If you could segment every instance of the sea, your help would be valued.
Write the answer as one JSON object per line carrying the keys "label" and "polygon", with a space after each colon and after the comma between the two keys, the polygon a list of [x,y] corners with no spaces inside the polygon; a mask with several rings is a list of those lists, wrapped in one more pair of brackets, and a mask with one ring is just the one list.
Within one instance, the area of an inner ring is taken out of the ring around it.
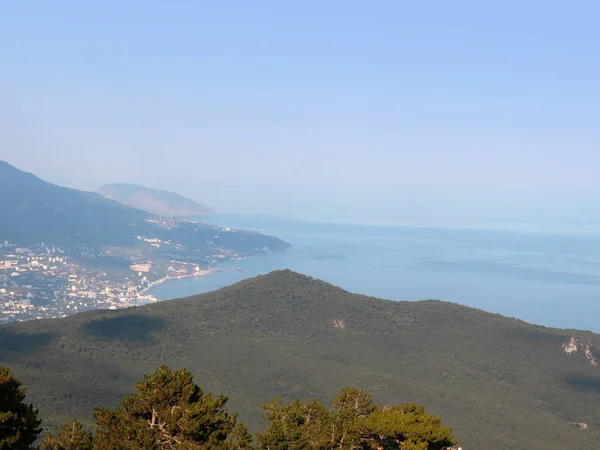
{"label": "sea", "polygon": [[248,278],[280,269],[290,269],[331,283],[352,292],[393,300],[411,300],[435,299],[453,302],[523,320],[530,323],[552,327],[600,331],[600,233],[594,233],[594,227],[583,231],[551,230],[515,226],[485,227],[419,225],[370,222],[357,223],[333,218],[323,220],[263,215],[224,214],[200,217],[201,221],[225,227],[254,230],[280,238],[292,245],[285,251],[268,253],[243,260],[222,263],[222,270],[208,276],[171,280],[154,287],[150,292],[162,301],[212,291]]}

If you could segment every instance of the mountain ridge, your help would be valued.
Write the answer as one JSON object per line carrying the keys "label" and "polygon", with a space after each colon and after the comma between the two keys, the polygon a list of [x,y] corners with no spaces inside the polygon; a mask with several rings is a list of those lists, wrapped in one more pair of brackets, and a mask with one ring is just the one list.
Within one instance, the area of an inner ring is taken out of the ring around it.
{"label": "mountain ridge", "polygon": [[97,192],[105,197],[131,207],[145,211],[155,215],[166,216],[186,217],[212,214],[216,213],[213,208],[190,199],[173,192],[151,188],[139,185],[126,183],[111,183],[100,187]]}
{"label": "mountain ridge", "polygon": [[138,236],[146,233],[153,236],[173,235],[175,229],[186,245],[206,247],[206,241],[214,238],[215,231],[219,231],[223,247],[227,247],[229,241],[246,248],[256,241],[256,248],[267,246],[272,249],[284,248],[288,245],[281,240],[251,232],[230,230],[185,219],[171,219],[167,226],[157,223],[156,215],[131,207],[93,192],[83,191],[51,184],[30,173],[24,172],[5,161],[0,161],[0,203],[3,213],[3,219],[0,223],[0,235],[3,239],[23,245],[37,244],[42,241],[66,245],[84,244],[89,245],[108,245],[112,246],[135,245]]}
{"label": "mountain ridge", "polygon": [[5,239],[26,244],[52,240],[57,235],[62,243],[66,238],[77,240],[76,236],[85,234],[91,237],[96,231],[98,226],[103,226],[109,229],[117,229],[124,224],[147,219],[147,214],[103,197],[99,194],[60,186],[49,183],[30,173],[22,171],[4,160],[0,165],[0,203],[5,214],[0,224],[0,235]]}
{"label": "mountain ridge", "polygon": [[[274,396],[327,399],[342,386],[363,386],[384,403],[414,401],[425,406],[430,413],[441,415],[467,448],[564,448],[593,449],[600,434],[600,368],[593,366],[582,352],[567,353],[562,347],[575,334],[580,341],[591,342],[591,351],[597,353],[598,335],[584,331],[552,329],[451,303],[432,300],[417,302],[395,302],[349,293],[333,285],[289,271],[276,271],[210,293],[118,311],[94,311],[57,319],[0,326],[0,338],[5,344],[0,351],[0,364],[8,364],[28,388],[28,395],[42,410],[43,418],[64,419],[74,415],[89,421],[92,405],[114,405],[144,373],[152,372],[160,363],[191,369],[202,388],[231,395],[231,408],[240,412],[242,419],[256,429],[260,422],[258,406]],[[582,431],[573,424],[585,423],[589,429]]]}

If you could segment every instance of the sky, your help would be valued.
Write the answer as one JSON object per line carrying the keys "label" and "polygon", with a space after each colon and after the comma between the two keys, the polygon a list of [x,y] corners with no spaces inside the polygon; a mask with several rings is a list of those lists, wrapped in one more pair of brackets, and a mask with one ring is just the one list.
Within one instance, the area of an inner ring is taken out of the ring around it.
{"label": "sky", "polygon": [[0,150],[0,158],[56,184],[92,190],[107,182],[128,182],[177,191],[226,211],[279,213],[303,208],[314,213],[372,206],[383,214],[470,215],[598,218],[600,151],[600,51],[599,3],[594,1],[429,1],[425,2],[329,0],[249,1],[136,0],[116,1],[21,0],[0,2]]}

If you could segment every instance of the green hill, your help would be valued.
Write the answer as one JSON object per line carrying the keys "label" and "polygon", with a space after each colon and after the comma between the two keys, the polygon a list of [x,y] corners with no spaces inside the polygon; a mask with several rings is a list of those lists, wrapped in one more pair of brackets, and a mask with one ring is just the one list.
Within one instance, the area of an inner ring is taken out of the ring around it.
{"label": "green hill", "polygon": [[[600,369],[594,355],[600,336],[587,332],[549,329],[458,305],[436,301],[393,302],[351,294],[329,284],[288,271],[278,271],[203,295],[117,311],[95,311],[58,319],[17,323],[0,327],[0,365],[7,363],[28,389],[28,400],[37,404],[47,426],[62,422],[75,415],[90,425],[93,405],[113,406],[135,387],[135,382],[163,362],[174,368],[188,367],[199,384],[208,391],[229,394],[231,410],[240,412],[241,419],[256,429],[262,423],[258,406],[277,395],[285,399],[315,397],[327,401],[342,387],[356,385],[368,389],[380,403],[417,402],[452,426],[465,449],[597,449],[600,441]],[[587,424],[585,431],[570,422]]]}
{"label": "green hill", "polygon": [[98,193],[109,199],[114,200],[131,207],[145,211],[156,215],[167,216],[186,217],[213,214],[214,210],[210,207],[172,192],[154,189],[132,184],[120,183],[114,183],[102,186],[98,189]]}

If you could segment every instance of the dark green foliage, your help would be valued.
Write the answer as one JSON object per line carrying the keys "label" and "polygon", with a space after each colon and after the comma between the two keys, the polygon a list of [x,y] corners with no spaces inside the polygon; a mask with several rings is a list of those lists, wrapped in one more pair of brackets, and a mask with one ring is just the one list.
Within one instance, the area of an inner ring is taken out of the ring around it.
{"label": "dark green foliage", "polygon": [[42,440],[41,450],[92,450],[93,447],[91,434],[84,430],[82,425],[75,418],[69,423],[64,424],[60,433],[56,436],[49,434]]}
{"label": "dark green foliage", "polygon": [[[96,433],[93,438],[75,418],[63,425],[59,435],[47,434],[43,440],[39,450],[254,450],[251,436],[246,427],[229,414],[225,408],[227,396],[214,397],[196,385],[190,372],[186,369],[174,371],[163,365],[136,385],[138,390],[124,399],[121,405],[113,410],[102,407],[95,408]],[[457,442],[452,437],[452,429],[441,425],[440,418],[426,414],[424,408],[413,403],[384,407],[374,404],[370,395],[362,389],[346,388],[332,401],[334,408],[330,411],[316,399],[305,402],[297,400],[283,404],[277,397],[262,408],[268,425],[257,437],[260,450],[326,450],[341,449],[367,450],[376,448],[387,450],[441,450]],[[0,398],[7,407],[0,418],[10,418],[14,415],[23,415],[23,397],[19,382],[12,377],[6,368],[1,368],[0,372],[14,388],[7,392],[18,401]],[[29,449],[41,429],[21,433],[17,432],[0,441],[0,449]],[[30,415],[34,412],[31,405],[25,405],[25,412]],[[11,424],[0,421],[0,425],[6,428]],[[34,416],[35,425],[39,427],[40,421]]]}
{"label": "dark green foliage", "polygon": [[373,399],[371,395],[363,389],[352,387],[350,388],[345,388],[333,399],[332,403],[335,409],[341,414],[352,416],[365,417],[372,413],[377,408],[373,403]]}
{"label": "dark green foliage", "polygon": [[[209,393],[203,392],[194,382],[191,374],[188,370],[172,371],[164,365],[150,375],[146,375],[145,380],[137,384],[137,392],[125,398],[122,405],[113,410],[105,408],[97,408],[95,413],[98,429],[94,438],[94,449],[99,450],[135,450],[139,449],[154,450],[167,449],[228,450],[236,447],[228,438],[229,434],[236,429],[236,416],[230,416],[225,408],[227,400],[225,396],[214,397]],[[243,440],[247,437],[243,429],[237,428],[238,433]]]}
{"label": "dark green foliage", "polygon": [[[567,355],[561,346],[575,334],[583,342],[600,343],[600,336],[587,332],[546,328],[466,307],[438,301],[392,302],[350,294],[333,286],[286,270],[245,281],[212,293],[120,311],[93,311],[61,319],[24,322],[0,327],[0,364],[8,364],[28,388],[28,399],[40,408],[46,430],[54,431],[75,415],[88,430],[94,427],[93,406],[115,407],[142,376],[164,363],[172,367],[187,367],[201,386],[209,392],[227,392],[232,398],[227,404],[254,433],[264,426],[258,406],[278,396],[284,404],[298,398],[303,402],[315,397],[325,404],[344,386],[363,386],[378,404],[396,404],[412,400],[451,426],[464,448],[556,449],[597,450],[600,439],[600,367],[592,365],[581,351]],[[585,432],[568,422],[589,424]]]}
{"label": "dark green foliage", "polygon": [[329,414],[321,403],[315,400],[304,403],[297,400],[281,405],[281,399],[277,398],[262,407],[268,424],[263,432],[258,435],[259,448],[273,450],[306,450],[316,448],[330,449],[327,433],[329,429],[330,421]]}
{"label": "dark green foliage", "polygon": [[358,449],[364,443],[366,435],[364,429],[363,421],[369,417],[379,408],[374,403],[372,397],[363,389],[353,387],[344,389],[333,399],[332,404],[334,408],[333,418],[334,428],[337,436],[335,441],[339,441],[341,446],[350,446],[355,445]]}
{"label": "dark green foliage", "polygon": [[442,425],[439,417],[428,415],[423,407],[410,403],[388,407],[382,407],[373,403],[371,397],[363,390],[352,388],[343,391],[333,400],[334,410],[328,410],[317,399],[306,402],[295,401],[283,404],[277,398],[263,407],[268,424],[263,433],[258,434],[259,448],[266,450],[322,450],[345,449],[366,450],[380,448],[387,450],[441,450],[457,443],[452,434],[452,429]]}
{"label": "dark green foliage", "polygon": [[421,450],[443,450],[449,446],[457,443],[453,437],[452,429],[442,425],[440,417],[428,415],[423,408],[413,403],[402,404],[387,408],[379,408],[360,422],[362,437],[368,442],[375,443],[384,449]]}
{"label": "dark green foliage", "polygon": [[234,428],[231,433],[232,441],[232,450],[251,450],[255,447],[252,446],[253,438],[247,427],[243,423],[238,422]]}
{"label": "dark green foliage", "polygon": [[25,392],[21,385],[20,381],[13,377],[8,367],[0,366],[0,450],[20,450],[29,449],[36,440],[39,434],[42,430],[40,427],[41,421],[38,417],[38,411],[31,405],[24,402],[25,396]]}

